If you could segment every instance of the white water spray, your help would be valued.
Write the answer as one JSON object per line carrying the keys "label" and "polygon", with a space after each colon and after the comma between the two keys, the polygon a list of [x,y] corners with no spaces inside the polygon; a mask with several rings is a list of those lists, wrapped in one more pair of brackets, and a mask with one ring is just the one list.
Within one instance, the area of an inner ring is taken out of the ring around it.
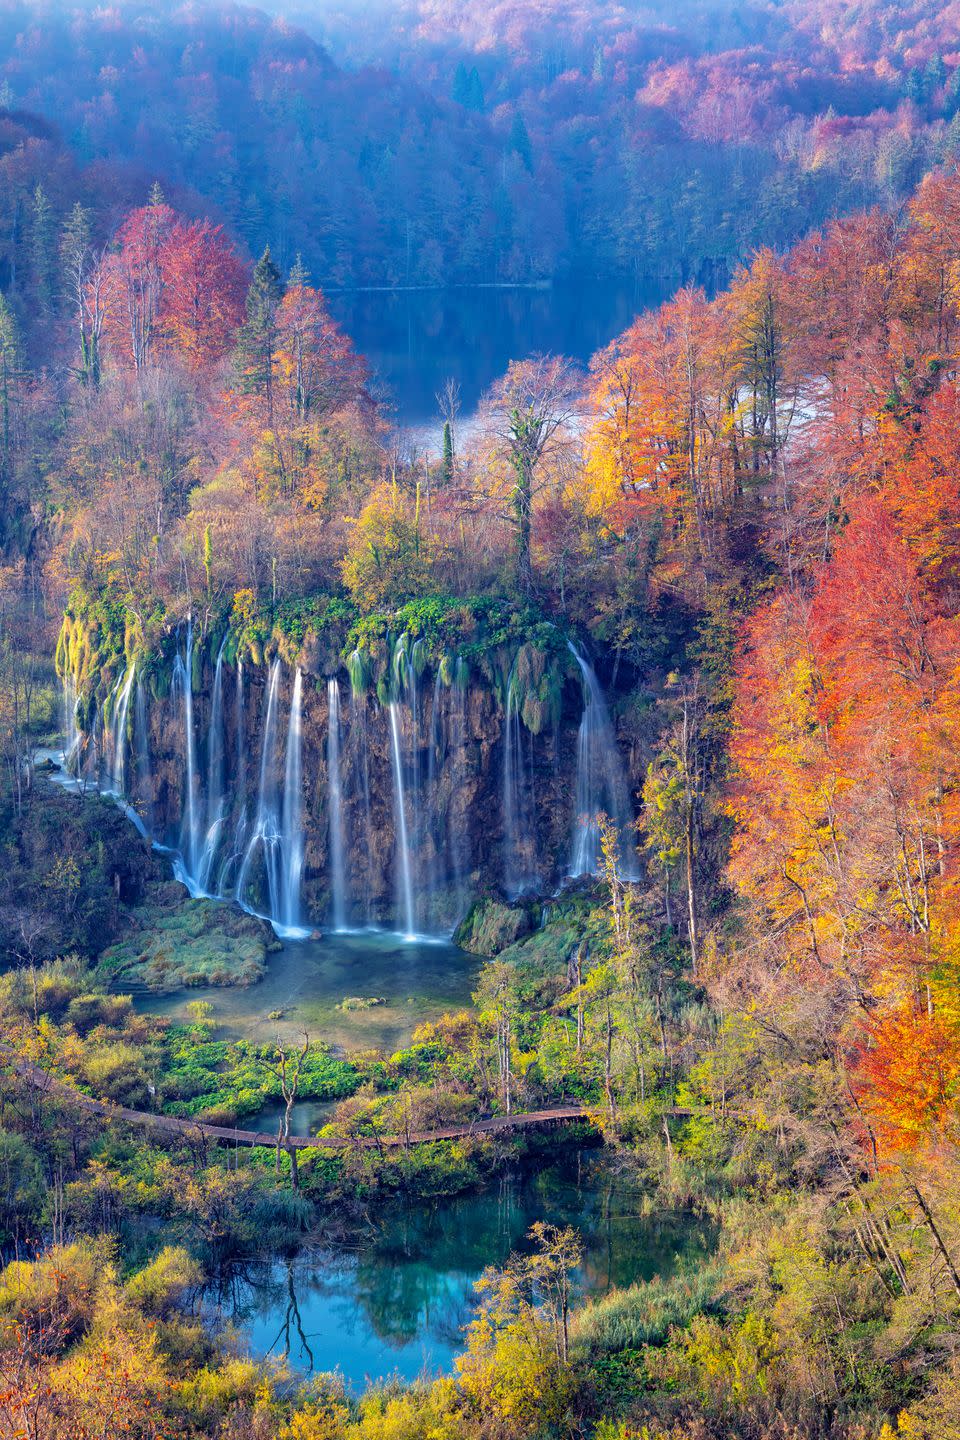
{"label": "white water spray", "polygon": [[577,662],[583,680],[585,701],[578,737],[576,793],[569,871],[571,878],[597,873],[601,857],[600,815],[605,815],[615,828],[619,838],[619,864],[622,878],[633,880],[639,878],[630,796],[608,709],[595,671],[583,655],[569,642],[569,648]]}
{"label": "white water spray", "polygon": [[402,900],[406,939],[411,940],[415,938],[415,916],[402,761],[397,703],[391,700],[388,705],[391,739],[395,804],[399,879],[398,902]]}
{"label": "white water spray", "polygon": [[333,925],[336,930],[343,931],[346,927],[346,873],[344,849],[343,803],[341,767],[341,729],[339,684],[336,676],[330,676],[327,683],[328,707],[327,758],[330,871]]}

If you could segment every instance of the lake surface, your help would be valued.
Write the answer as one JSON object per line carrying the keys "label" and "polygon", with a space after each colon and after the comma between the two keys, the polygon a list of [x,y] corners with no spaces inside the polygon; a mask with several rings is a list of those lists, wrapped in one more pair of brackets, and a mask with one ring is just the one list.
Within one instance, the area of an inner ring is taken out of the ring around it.
{"label": "lake surface", "polygon": [[[480,961],[445,942],[409,942],[391,933],[366,931],[358,934],[331,934],[315,940],[291,941],[267,957],[268,972],[263,980],[252,987],[192,987],[166,995],[140,994],[134,1001],[139,1010],[186,1021],[188,1003],[199,999],[210,1003],[220,1036],[268,1042],[279,1035],[296,1039],[306,1029],[312,1038],[348,1050],[375,1048],[393,1051],[407,1043],[418,1024],[469,1006]],[[340,1009],[345,1000],[356,998],[384,1001],[368,1009]]]}
{"label": "lake surface", "polygon": [[330,293],[327,303],[392,397],[398,423],[429,433],[436,428],[438,413],[436,396],[450,377],[461,386],[462,417],[468,422],[488,386],[506,371],[510,361],[541,352],[562,354],[586,364],[592,354],[625,329],[638,314],[666,299],[676,286],[649,281],[635,283],[568,279],[544,289],[528,288],[472,287],[430,290],[391,290]]}
{"label": "lake surface", "polygon": [[487,1265],[502,1265],[512,1252],[525,1249],[527,1230],[537,1220],[573,1225],[581,1235],[586,1255],[575,1282],[578,1299],[674,1272],[681,1263],[697,1265],[714,1248],[711,1224],[672,1212],[644,1213],[643,1192],[635,1178],[616,1174],[606,1151],[560,1146],[548,1168],[505,1174],[487,1191],[434,1204],[420,1203],[390,1215],[354,1252],[319,1251],[291,1260],[251,1267],[205,1297],[208,1316],[215,1325],[235,1327],[239,1349],[258,1357],[286,1358],[296,1372],[340,1370],[352,1388],[395,1375],[410,1381],[420,1374],[451,1370],[475,1304],[474,1283]]}

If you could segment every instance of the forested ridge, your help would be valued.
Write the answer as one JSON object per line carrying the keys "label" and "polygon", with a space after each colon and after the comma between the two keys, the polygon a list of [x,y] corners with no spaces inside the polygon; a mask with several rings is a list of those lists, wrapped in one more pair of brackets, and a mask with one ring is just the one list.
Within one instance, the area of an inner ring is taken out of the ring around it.
{"label": "forested ridge", "polygon": [[[303,17],[302,27],[246,7],[172,10],[163,17],[135,2],[102,10],[35,7],[9,0],[0,12],[0,83],[6,105],[43,115],[84,162],[133,164],[181,192],[186,207],[210,206],[255,255],[269,241],[284,272],[300,252],[320,284],[340,286],[542,281],[573,271],[722,283],[751,246],[787,244],[811,226],[857,206],[901,203],[930,165],[956,154],[958,90],[954,12],[944,5],[834,7],[815,3],[648,7],[506,4],[484,7],[482,19],[462,5],[350,6]],[[18,230],[16,211],[0,224],[7,237]]]}
{"label": "forested ridge", "polygon": [[[59,1083],[45,1095],[8,1065],[0,1081],[0,1434],[39,1440],[183,1436],[291,1440],[568,1437],[635,1440],[945,1440],[960,1433],[960,1241],[958,907],[960,174],[932,167],[907,199],[831,219],[787,249],[759,247],[712,299],[693,284],[635,322],[581,370],[560,356],[515,360],[467,427],[449,391],[441,453],[423,456],[386,422],[363,359],[329,313],[326,263],[288,232],[267,249],[215,190],[216,211],[158,169],[96,158],[105,101],[90,108],[86,153],[37,118],[24,54],[42,71],[62,19],[15,47],[20,80],[0,124],[5,224],[0,289],[0,735],[4,765],[0,1039]],[[527,670],[502,696],[524,737],[555,726],[568,639],[596,654],[637,798],[636,860],[603,822],[600,873],[554,896],[477,895],[457,939],[483,956],[471,1009],[422,1024],[399,1050],[342,1053],[317,1036],[268,1044],[226,1038],[202,1001],[181,1024],[133,1005],[123,944],[133,929],[163,926],[162,965],[202,951],[256,979],[270,962],[261,922],[182,891],[112,801],[53,789],[32,758],[63,731],[61,681],[74,684],[80,746],[113,719],[125,674],[161,690],[189,623],[191,665],[180,659],[183,693],[202,689],[200,664],[225,654],[256,671],[278,658],[318,680],[352,664],[388,691],[397,652],[449,670],[453,654],[493,688],[502,649],[520,650]],[[263,1254],[291,1253],[320,1230],[347,1238],[401,1197],[430,1200],[486,1181],[529,1142],[481,1134],[449,1145],[381,1142],[569,1101],[592,1108],[594,1133],[659,1203],[708,1218],[717,1238],[710,1261],[573,1306],[576,1234],[541,1225],[526,1253],[485,1274],[453,1374],[351,1394],[335,1376],[302,1383],[202,1324],[203,1284]],[[847,55],[856,84],[915,89],[877,143],[909,126],[921,170],[949,129],[950,59],[932,11],[916,5],[890,34],[888,9],[817,13],[817,43]],[[71,1105],[63,1086],[134,1108],[232,1126],[280,1105],[276,1150],[238,1154],[177,1136],[139,1135]],[[285,1144],[296,1098],[327,1102],[331,1147],[297,1154]],[[484,42],[442,6],[419,10],[467,56]],[[789,5],[769,13],[767,35],[810,34],[811,10]],[[75,18],[73,40],[108,23],[128,48],[123,11]],[[266,22],[238,10],[234,66]],[[484,23],[532,25],[538,15],[524,6]],[[577,11],[556,20],[575,54]],[[317,72],[351,76],[314,50]],[[727,16],[710,42],[728,53]]]}

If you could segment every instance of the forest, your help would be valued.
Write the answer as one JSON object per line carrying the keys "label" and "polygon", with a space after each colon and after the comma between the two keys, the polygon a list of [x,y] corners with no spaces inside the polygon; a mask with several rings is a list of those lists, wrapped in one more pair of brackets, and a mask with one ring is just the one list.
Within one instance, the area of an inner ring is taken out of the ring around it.
{"label": "forest", "polygon": [[[96,186],[115,167],[162,184],[185,211],[223,223],[256,256],[268,242],[284,274],[299,254],[322,286],[545,282],[567,273],[662,275],[672,283],[722,284],[756,245],[785,246],[812,226],[859,206],[902,204],[928,168],[956,154],[960,100],[954,9],[940,3],[837,5],[807,0],[787,4],[690,1],[666,7],[617,4],[350,4],[273,18],[251,8],[180,7],[162,16],[135,2],[99,9],[5,0],[0,10],[0,97],[8,108],[40,117],[91,171],[87,183]],[[20,222],[13,195],[0,223],[4,253]],[[119,217],[106,180],[107,239]],[[55,209],[66,205],[51,176],[46,190]]]}
{"label": "forest", "polygon": [[[562,1440],[949,1440],[960,1435],[960,767],[960,173],[953,160],[960,95],[951,6],[786,2],[782,6],[466,5],[411,3],[304,11],[3,8],[0,130],[0,1434],[10,1440]],[[436,445],[406,435],[330,302],[340,285],[538,280],[623,266],[663,271],[677,288],[582,364],[559,354],[518,355],[468,415],[453,381],[439,395]],[[397,1364],[372,1370],[343,1307],[308,1311],[311,1266],[379,1337]],[[470,1302],[450,1320],[418,1247],[450,1250]],[[244,1286],[279,1324],[266,1343]]]}

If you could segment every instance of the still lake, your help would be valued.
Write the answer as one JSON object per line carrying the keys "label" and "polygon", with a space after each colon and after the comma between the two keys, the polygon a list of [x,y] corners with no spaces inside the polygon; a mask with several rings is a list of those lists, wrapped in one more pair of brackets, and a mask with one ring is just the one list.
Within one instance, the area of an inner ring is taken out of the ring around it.
{"label": "still lake", "polygon": [[664,301],[677,288],[673,284],[647,279],[612,281],[570,277],[545,288],[472,287],[420,290],[372,290],[329,293],[327,300],[334,315],[368,361],[376,379],[385,385],[399,425],[430,431],[438,417],[437,395],[449,377],[459,383],[462,417],[469,421],[487,387],[506,371],[510,361],[539,353],[563,354],[586,365],[592,354],[625,329],[639,313]]}
{"label": "still lake", "polygon": [[[389,931],[366,931],[350,934],[328,933],[314,939],[281,942],[280,948],[268,956],[266,977],[251,987],[195,987],[166,994],[142,992],[135,997],[136,1008],[183,1022],[189,1018],[188,1005],[193,1000],[208,1001],[220,1038],[245,1038],[266,1044],[280,1036],[295,1042],[306,1030],[313,1039],[347,1050],[375,1048],[391,1052],[408,1043],[416,1025],[468,1007],[481,961],[446,942],[408,941]],[[357,998],[379,1002],[366,1009],[344,1007],[344,1001]]]}

